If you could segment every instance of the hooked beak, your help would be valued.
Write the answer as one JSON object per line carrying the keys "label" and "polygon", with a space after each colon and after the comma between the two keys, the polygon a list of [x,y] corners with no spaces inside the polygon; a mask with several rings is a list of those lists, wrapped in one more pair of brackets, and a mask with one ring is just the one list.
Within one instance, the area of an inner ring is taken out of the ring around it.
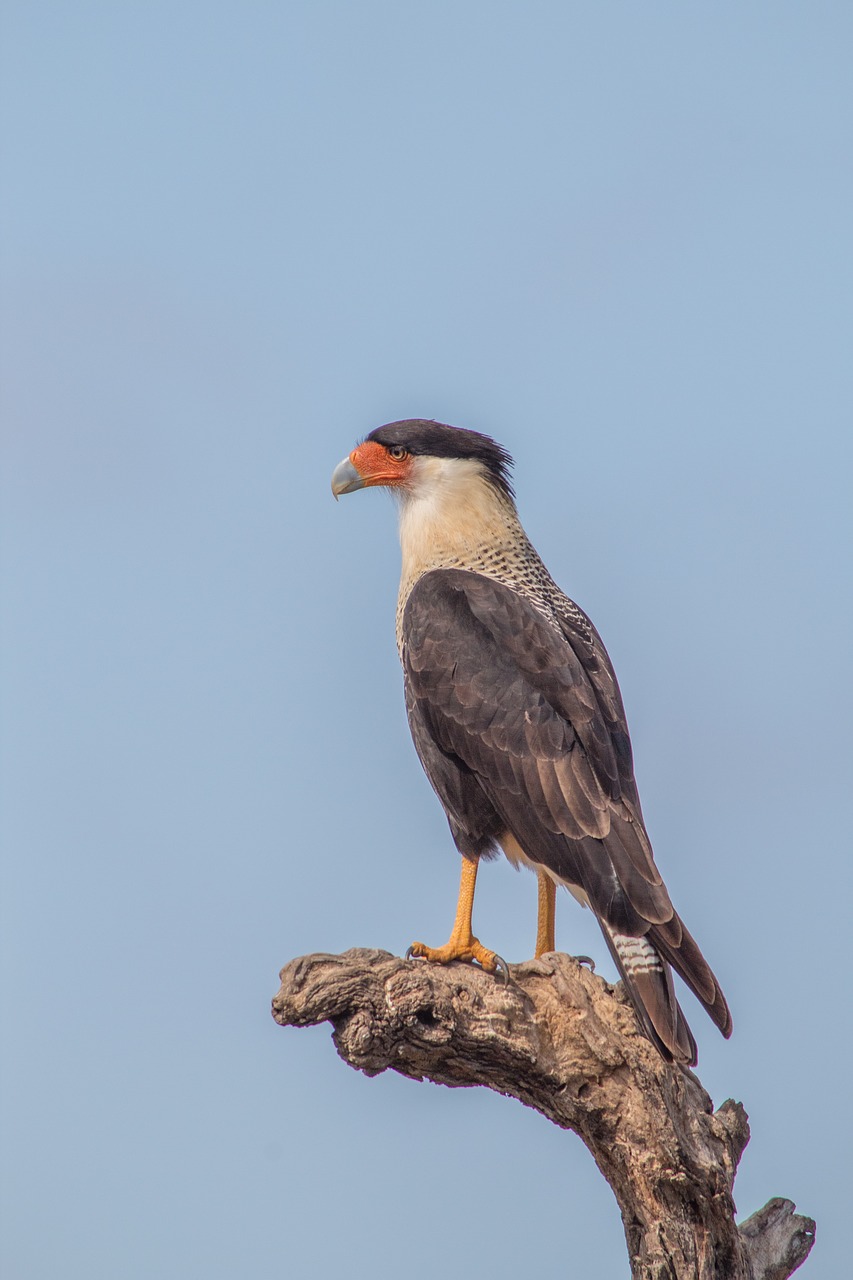
{"label": "hooked beak", "polygon": [[364,487],[367,482],[366,478],[359,474],[349,456],[338,464],[333,473],[331,481],[332,493],[336,500],[342,495]]}
{"label": "hooked beak", "polygon": [[366,487],[376,486],[398,489],[408,483],[411,461],[407,455],[399,459],[392,459],[385,447],[373,441],[366,440],[356,447],[338,466],[333,473],[331,487],[335,497]]}

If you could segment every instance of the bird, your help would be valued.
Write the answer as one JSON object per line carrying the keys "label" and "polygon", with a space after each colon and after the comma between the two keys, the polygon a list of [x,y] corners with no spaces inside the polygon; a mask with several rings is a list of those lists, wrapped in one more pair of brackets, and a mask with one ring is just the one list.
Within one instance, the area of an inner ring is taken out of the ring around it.
{"label": "bird", "polygon": [[724,1036],[731,1035],[732,1019],[719,983],[675,909],[653,857],[634,774],[633,755],[621,693],[605,646],[588,616],[557,585],[523,529],[516,506],[510,453],[488,435],[423,418],[385,423],[368,434],[333,471],[334,498],[368,487],[385,487],[398,501],[402,564],[395,626],[409,726],[419,760],[442,806],[462,865],[456,916],[447,944],[435,948],[415,941],[409,956],[437,963],[474,962],[492,974],[507,966],[473,934],[473,901],[479,863],[503,853],[513,865],[534,869],[538,879],[537,958],[555,950],[555,889],[561,885],[595,914],[642,1030],[666,1062],[694,1067],[698,1047],[674,991],[673,969],[687,984]]}

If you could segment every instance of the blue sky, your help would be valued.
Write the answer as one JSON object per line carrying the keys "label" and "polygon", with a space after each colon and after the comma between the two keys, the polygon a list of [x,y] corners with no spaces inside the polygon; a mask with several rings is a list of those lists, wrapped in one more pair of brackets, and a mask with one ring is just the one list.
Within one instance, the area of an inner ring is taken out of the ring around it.
{"label": "blue sky", "polygon": [[[326,1029],[285,1033],[268,1016],[280,966],[303,952],[445,940],[453,913],[458,859],[408,739],[393,633],[398,557],[393,506],[376,492],[332,503],[329,474],[358,437],[385,420],[420,415],[490,432],[514,453],[521,518],[557,580],[594,618],[616,664],[631,723],[640,788],[659,863],[678,907],[721,979],[736,1021],[728,1044],[685,995],[700,1048],[700,1076],[716,1101],[743,1099],[754,1130],[735,1189],[743,1216],[781,1194],[818,1219],[818,1243],[803,1276],[839,1276],[845,1257],[849,1010],[850,534],[853,140],[849,61],[853,23],[848,5],[245,3],[3,5],[2,101],[3,757],[3,1273],[15,1280],[371,1276],[459,1274],[470,1264],[500,1280],[530,1272],[602,1280],[628,1273],[616,1204],[579,1140],[496,1095],[357,1076],[337,1059]],[[496,863],[480,877],[475,920],[482,939],[512,961],[531,954],[536,882]],[[565,896],[558,905],[558,946],[609,962],[593,921]]]}

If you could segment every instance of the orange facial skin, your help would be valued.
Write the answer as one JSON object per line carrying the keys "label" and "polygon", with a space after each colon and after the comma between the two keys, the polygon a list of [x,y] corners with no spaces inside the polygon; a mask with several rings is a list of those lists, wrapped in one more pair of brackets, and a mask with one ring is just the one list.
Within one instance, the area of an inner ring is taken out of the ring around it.
{"label": "orange facial skin", "polygon": [[386,447],[374,441],[365,441],[354,449],[349,455],[349,459],[364,482],[364,487],[376,486],[399,487],[406,484],[410,476],[413,460],[407,452],[401,459],[392,458]]}

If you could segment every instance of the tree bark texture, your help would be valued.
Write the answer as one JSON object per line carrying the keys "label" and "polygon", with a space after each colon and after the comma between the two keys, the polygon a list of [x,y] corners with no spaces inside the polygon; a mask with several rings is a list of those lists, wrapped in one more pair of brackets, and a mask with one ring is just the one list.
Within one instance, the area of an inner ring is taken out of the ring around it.
{"label": "tree bark texture", "polygon": [[281,973],[281,988],[273,1002],[273,1016],[282,1027],[332,1023],[336,1048],[345,1062],[371,1076],[390,1068],[406,1076],[456,1087],[482,1085],[517,1099],[580,1136],[614,1192],[622,1214],[633,1280],[786,1280],[806,1258],[814,1241],[815,1222],[795,1214],[792,1202],[776,1198],[737,1227],[732,1189],[738,1162],[749,1139],[747,1116],[741,1104],[728,1100],[716,1111],[694,1073],[666,1064],[639,1029],[627,998],[570,956],[554,953],[510,968],[507,981],[465,964],[443,966],[404,960],[380,950],[355,949],[340,955],[315,954],[291,961]]}

